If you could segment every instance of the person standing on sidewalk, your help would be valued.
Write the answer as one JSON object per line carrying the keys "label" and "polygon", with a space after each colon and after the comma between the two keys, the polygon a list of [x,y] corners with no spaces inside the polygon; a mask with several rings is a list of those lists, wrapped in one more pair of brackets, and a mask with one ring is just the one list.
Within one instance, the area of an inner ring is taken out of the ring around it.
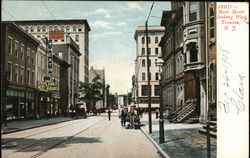
{"label": "person standing on sidewalk", "polygon": [[109,122],[111,119],[111,112],[109,108],[108,113]]}

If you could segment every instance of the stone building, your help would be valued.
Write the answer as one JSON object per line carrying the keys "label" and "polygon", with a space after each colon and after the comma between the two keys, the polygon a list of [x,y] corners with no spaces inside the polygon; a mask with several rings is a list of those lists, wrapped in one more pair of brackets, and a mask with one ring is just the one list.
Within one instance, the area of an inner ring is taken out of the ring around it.
{"label": "stone building", "polygon": [[136,107],[147,109],[148,105],[148,94],[147,90],[148,85],[147,70],[147,64],[149,64],[150,68],[150,79],[149,77],[151,87],[149,88],[151,91],[151,105],[152,109],[159,108],[159,86],[158,73],[158,69],[155,64],[155,62],[157,59],[159,54],[161,54],[161,50],[158,45],[162,36],[164,35],[164,27],[158,26],[148,26],[148,41],[149,45],[148,49],[149,55],[149,63],[147,63],[146,39],[145,27],[143,26],[139,26],[135,32],[134,38],[136,42],[136,50],[135,71],[135,82],[136,92],[135,97]]}
{"label": "stone building", "polygon": [[172,11],[164,11],[162,15],[161,26],[165,26],[165,33],[159,45],[162,49],[162,56],[164,61],[163,72],[163,78],[162,82],[163,88],[163,105],[166,110],[168,114],[172,114],[178,109],[182,108],[184,104],[184,66],[183,43],[183,2],[172,2]]}
{"label": "stone building", "polygon": [[48,31],[51,30],[64,30],[65,34],[64,39],[57,40],[53,40],[52,42],[53,44],[57,44],[64,43],[66,40],[66,35],[70,35],[73,40],[79,47],[81,55],[80,57],[79,64],[79,80],[82,82],[88,82],[89,80],[89,49],[89,34],[90,28],[88,23],[87,20],[83,19],[81,20],[43,20],[21,21],[16,21],[16,23],[22,27],[24,29],[30,34],[36,38],[41,41],[48,35]]}
{"label": "stone building", "polygon": [[36,101],[36,84],[35,80],[36,62],[36,55],[39,44],[39,41],[32,36],[26,32],[20,27],[14,23],[10,22],[3,22],[2,26],[1,43],[1,84],[2,88],[1,95],[1,106],[4,118],[2,119],[19,119],[32,117],[32,118],[36,116],[37,106],[35,103]]}

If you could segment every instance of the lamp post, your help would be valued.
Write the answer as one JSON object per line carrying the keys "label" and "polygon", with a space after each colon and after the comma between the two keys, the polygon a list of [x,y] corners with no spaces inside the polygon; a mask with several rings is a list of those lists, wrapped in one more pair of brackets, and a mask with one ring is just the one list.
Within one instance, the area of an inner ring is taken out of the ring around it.
{"label": "lamp post", "polygon": [[158,55],[158,59],[156,61],[156,66],[158,66],[158,73],[159,71],[158,77],[159,81],[160,97],[160,112],[159,127],[159,142],[160,144],[164,143],[164,126],[163,111],[162,96],[162,67],[164,63],[163,59],[159,56]]}

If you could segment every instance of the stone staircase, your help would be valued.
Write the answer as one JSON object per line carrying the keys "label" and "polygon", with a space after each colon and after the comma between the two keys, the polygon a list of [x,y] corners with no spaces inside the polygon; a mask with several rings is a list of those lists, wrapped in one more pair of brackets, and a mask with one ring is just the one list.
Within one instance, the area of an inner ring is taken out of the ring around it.
{"label": "stone staircase", "polygon": [[[210,125],[209,132],[211,137],[216,138],[217,138],[217,121],[215,120],[211,121],[209,121]],[[202,128],[197,131],[202,134],[207,135],[207,129],[206,125],[203,125],[203,128]]]}
{"label": "stone staircase", "polygon": [[194,113],[195,113],[196,107],[196,100],[194,99],[190,100],[188,100],[184,106],[176,110],[173,114],[168,117],[168,118],[170,122],[179,123],[185,120],[189,117]]}

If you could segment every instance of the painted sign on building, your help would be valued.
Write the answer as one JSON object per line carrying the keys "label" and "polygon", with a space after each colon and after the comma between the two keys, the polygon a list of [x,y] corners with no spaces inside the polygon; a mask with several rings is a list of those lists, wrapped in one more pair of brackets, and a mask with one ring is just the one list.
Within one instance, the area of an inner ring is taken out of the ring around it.
{"label": "painted sign on building", "polygon": [[43,82],[45,81],[39,81],[38,84],[38,89],[45,90],[54,91],[52,90],[57,90],[58,89],[58,85],[57,82],[47,81]]}
{"label": "painted sign on building", "polygon": [[48,35],[49,33],[49,39],[59,40],[60,39],[64,39],[64,30],[49,30]]}

